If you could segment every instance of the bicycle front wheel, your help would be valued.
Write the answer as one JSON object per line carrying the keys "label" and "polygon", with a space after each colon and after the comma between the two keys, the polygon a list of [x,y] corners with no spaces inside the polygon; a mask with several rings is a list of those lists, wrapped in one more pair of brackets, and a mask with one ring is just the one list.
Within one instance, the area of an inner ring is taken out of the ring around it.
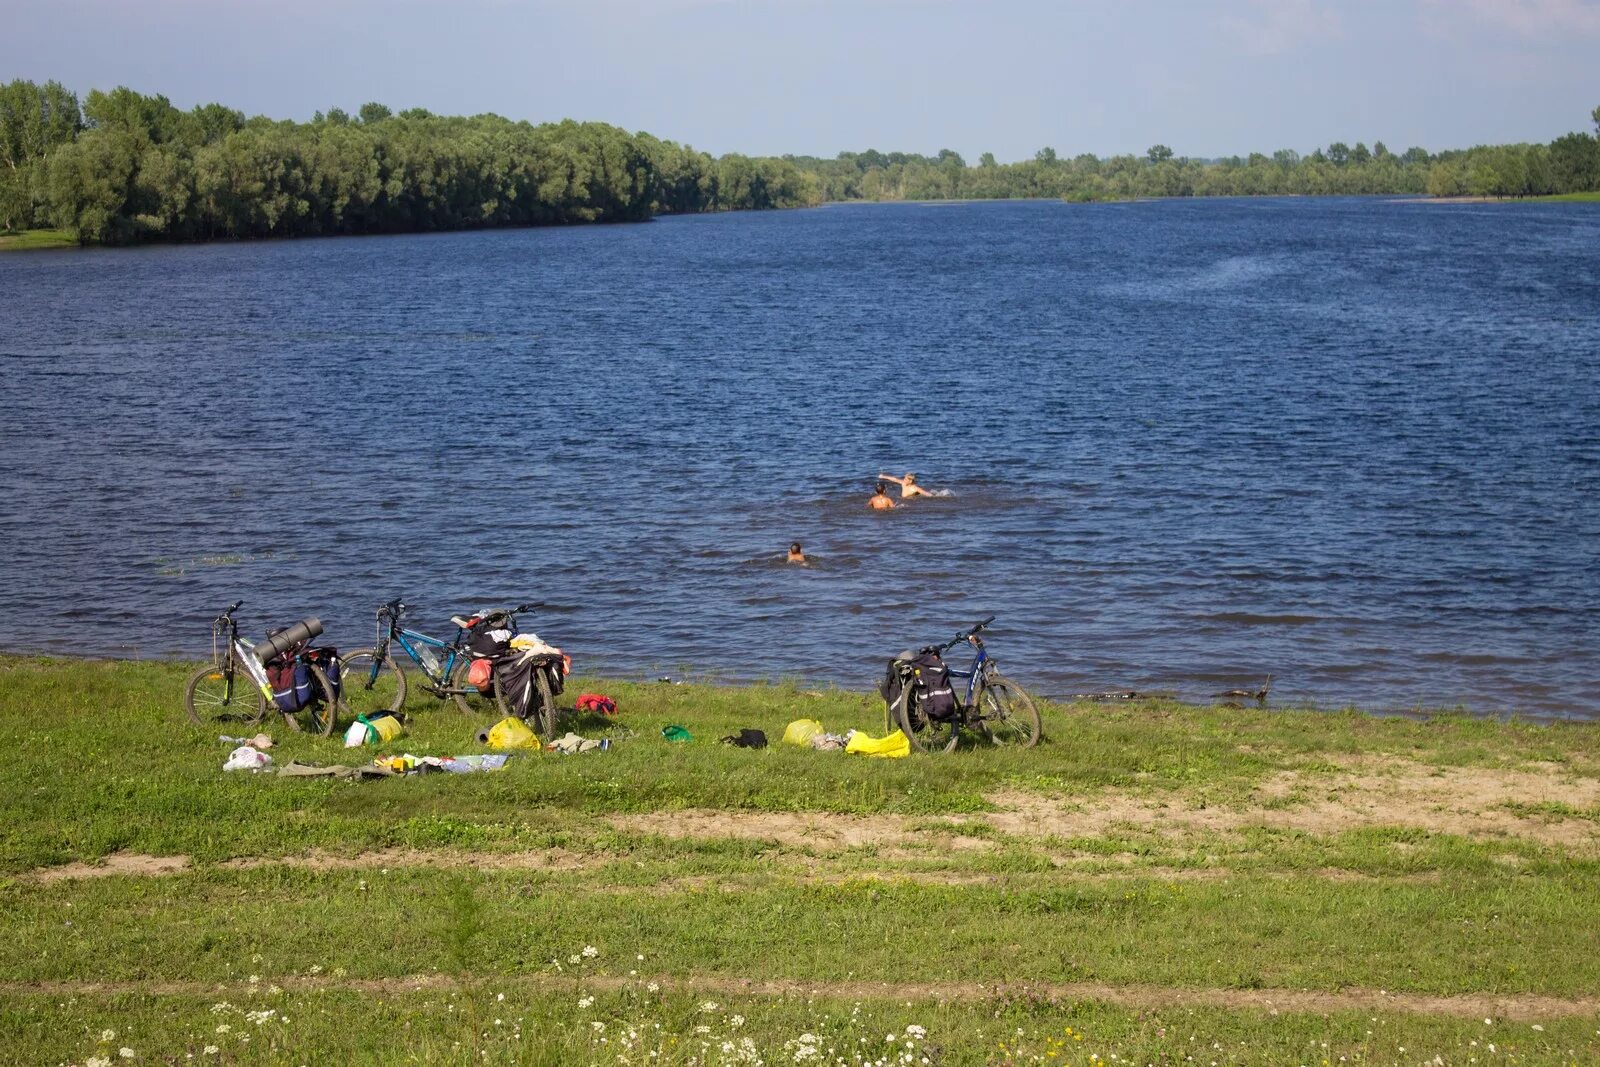
{"label": "bicycle front wheel", "polygon": [[997,673],[985,680],[979,691],[977,700],[982,730],[989,741],[996,746],[1030,748],[1036,744],[1042,733],[1040,714],[1033,699],[1021,688]]}
{"label": "bicycle front wheel", "polygon": [[214,727],[220,725],[258,725],[266,715],[268,701],[245,672],[230,673],[218,666],[213,665],[200,669],[187,680],[183,702],[188,720],[196,727]]}
{"label": "bicycle front wheel", "polygon": [[536,690],[535,698],[538,702],[538,726],[542,737],[546,742],[555,740],[557,724],[557,709],[553,689],[547,669],[537,669],[535,673]]}
{"label": "bicycle front wheel", "polygon": [[352,717],[364,715],[369,716],[387,713],[399,715],[403,709],[407,692],[407,681],[404,673],[392,657],[387,655],[381,660],[375,659],[375,650],[363,649],[340,655],[340,678],[341,700]]}
{"label": "bicycle front wheel", "polygon": [[908,691],[896,707],[900,726],[914,749],[924,752],[949,752],[955,748],[958,740],[957,725],[952,721],[940,722],[929,719],[920,713],[914,692]]}
{"label": "bicycle front wheel", "polygon": [[500,690],[497,671],[491,673],[490,693],[485,694],[468,682],[468,675],[471,660],[463,655],[453,668],[447,684],[451,696],[461,713],[470,717],[481,717],[497,713],[499,718],[505,718],[508,714],[506,701]]}

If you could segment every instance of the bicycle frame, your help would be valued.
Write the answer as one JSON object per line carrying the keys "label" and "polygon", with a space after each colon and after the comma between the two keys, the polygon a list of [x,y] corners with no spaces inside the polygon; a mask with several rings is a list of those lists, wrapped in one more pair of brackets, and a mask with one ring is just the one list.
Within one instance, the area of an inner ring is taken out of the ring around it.
{"label": "bicycle frame", "polygon": [[232,612],[241,605],[236,604],[212,623],[214,639],[226,632],[227,638],[224,644],[225,653],[219,656],[214,645],[213,658],[225,676],[225,700],[231,700],[234,677],[241,664],[245,673],[270,703],[273,699],[273,690],[264,667],[253,654],[254,643],[238,635],[238,623],[232,617]]}
{"label": "bicycle frame", "polygon": [[962,707],[967,710],[974,708],[979,681],[988,672],[984,669],[990,661],[981,641],[973,641],[976,652],[972,663],[965,669],[946,667],[948,675],[953,678],[963,678],[967,680],[966,691]]}
{"label": "bicycle frame", "polygon": [[[447,685],[458,660],[463,654],[457,643],[444,641],[408,628],[395,627],[391,629],[391,638],[398,643],[408,656],[436,686],[443,687]],[[439,661],[438,674],[431,670],[416,645],[446,653]],[[375,664],[373,669],[375,674],[377,668]]]}

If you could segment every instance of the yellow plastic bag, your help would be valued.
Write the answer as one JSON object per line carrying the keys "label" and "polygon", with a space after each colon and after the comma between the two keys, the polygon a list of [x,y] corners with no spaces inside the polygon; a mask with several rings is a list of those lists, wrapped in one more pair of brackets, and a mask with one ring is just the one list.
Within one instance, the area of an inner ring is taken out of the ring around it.
{"label": "yellow plastic bag", "polygon": [[824,732],[823,726],[819,721],[811,719],[800,719],[792,722],[787,726],[783,738],[783,742],[803,747],[809,746],[811,739]]}
{"label": "yellow plastic bag", "polygon": [[507,717],[480,733],[479,740],[490,748],[497,749],[540,747],[538,738],[522,721],[513,717]]}
{"label": "yellow plastic bag", "polygon": [[858,730],[852,733],[846,747],[846,753],[883,758],[903,758],[910,754],[909,740],[901,730],[897,729],[884,738],[878,739]]}

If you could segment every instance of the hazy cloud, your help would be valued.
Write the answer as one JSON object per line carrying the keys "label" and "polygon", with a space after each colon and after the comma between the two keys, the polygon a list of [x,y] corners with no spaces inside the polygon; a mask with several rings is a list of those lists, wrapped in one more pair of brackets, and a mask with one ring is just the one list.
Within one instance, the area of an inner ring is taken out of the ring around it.
{"label": "hazy cloud", "polygon": [[1466,11],[1477,18],[1498,28],[1507,29],[1527,37],[1544,37],[1565,34],[1600,35],[1600,0],[1427,0],[1429,6],[1442,13]]}
{"label": "hazy cloud", "polygon": [[1294,51],[1307,42],[1339,35],[1342,28],[1338,13],[1312,0],[1249,0],[1248,11],[1226,16],[1221,20],[1225,32],[1245,54],[1262,56],[1283,54]]}

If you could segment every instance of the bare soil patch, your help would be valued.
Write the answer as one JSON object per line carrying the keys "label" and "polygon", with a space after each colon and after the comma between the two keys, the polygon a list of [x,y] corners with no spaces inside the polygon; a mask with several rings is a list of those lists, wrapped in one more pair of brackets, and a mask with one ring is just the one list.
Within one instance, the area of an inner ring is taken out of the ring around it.
{"label": "bare soil patch", "polygon": [[1555,803],[1582,808],[1600,804],[1600,780],[1575,775],[1556,765],[1529,770],[1473,767],[1436,768],[1411,761],[1364,759],[1334,771],[1285,771],[1265,781],[1244,805],[1202,807],[1185,801],[1110,793],[1081,802],[1068,802],[1018,790],[992,795],[986,799],[1006,810],[985,817],[993,828],[1016,835],[1097,836],[1122,828],[1162,831],[1236,831],[1245,827],[1266,826],[1322,835],[1369,827],[1397,827],[1478,838],[1518,838],[1580,852],[1600,852],[1600,826],[1592,820],[1517,813],[1505,805]]}
{"label": "bare soil patch", "polygon": [[816,812],[762,812],[689,809],[618,816],[611,821],[618,829],[670,838],[729,838],[772,841],[780,845],[826,852],[859,847],[874,847],[892,856],[926,848],[932,843],[954,850],[986,850],[994,848],[993,843],[979,838],[921,832],[908,827],[908,819],[885,815],[869,817]]}
{"label": "bare soil patch", "polygon": [[188,869],[192,863],[188,856],[170,856],[162,857],[129,853],[114,853],[93,864],[77,861],[63,865],[35,869],[19,876],[20,880],[41,884],[48,884],[61,881],[116,876],[155,876],[176,874]]}

